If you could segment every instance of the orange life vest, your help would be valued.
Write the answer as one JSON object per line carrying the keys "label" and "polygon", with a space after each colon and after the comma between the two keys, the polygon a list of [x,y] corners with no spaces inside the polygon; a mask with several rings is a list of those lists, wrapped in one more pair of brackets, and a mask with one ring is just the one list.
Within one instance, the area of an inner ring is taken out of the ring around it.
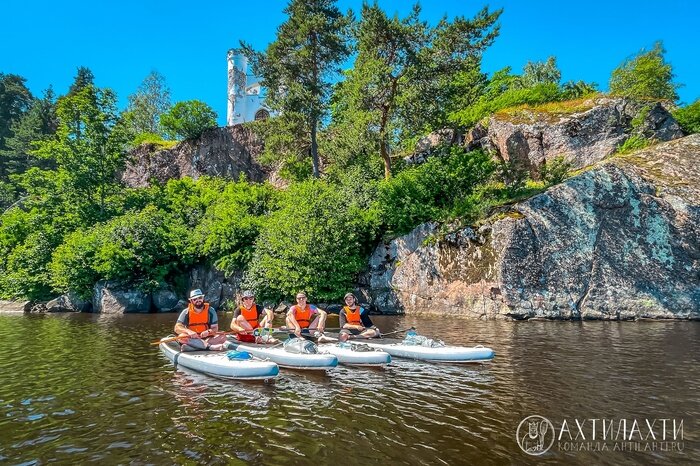
{"label": "orange life vest", "polygon": [[204,307],[202,311],[196,312],[194,307],[191,302],[188,307],[188,328],[198,333],[202,332],[210,328],[209,319],[209,303],[204,303]]}
{"label": "orange life vest", "polygon": [[360,313],[361,308],[358,305],[354,311],[347,306],[344,306],[343,310],[344,309],[346,317],[346,323],[353,325],[362,325]]}
{"label": "orange life vest", "polygon": [[244,306],[240,306],[240,311],[242,316],[246,319],[253,329],[258,328],[259,326],[258,317],[257,306],[258,305],[254,304],[250,309],[246,309]]}
{"label": "orange life vest", "polygon": [[311,309],[308,304],[302,309],[299,305],[295,305],[293,314],[295,319],[301,328],[308,328],[310,324],[311,316]]}

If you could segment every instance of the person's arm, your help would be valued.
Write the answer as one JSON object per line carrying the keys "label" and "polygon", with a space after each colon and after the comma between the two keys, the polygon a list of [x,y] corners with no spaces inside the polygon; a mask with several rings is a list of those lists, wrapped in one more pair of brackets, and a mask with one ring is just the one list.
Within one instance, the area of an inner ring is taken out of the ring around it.
{"label": "person's arm", "polygon": [[238,318],[241,314],[240,308],[238,307],[234,310],[234,314],[230,324],[230,329],[234,331],[239,333],[244,331],[245,329],[239,325],[238,320]]}
{"label": "person's arm", "polygon": [[325,323],[327,316],[327,312],[324,310],[320,308],[316,307],[316,310],[319,315],[319,320],[318,324],[317,329],[319,332],[323,333],[325,329]]}
{"label": "person's arm", "polygon": [[369,311],[365,310],[364,308],[360,308],[360,313],[361,321],[364,327],[366,328],[370,328],[374,326],[373,322],[369,316]]}
{"label": "person's arm", "polygon": [[264,310],[265,316],[261,322],[261,326],[265,327],[266,328],[272,328],[274,317],[274,313],[272,309],[268,308],[264,308]]}
{"label": "person's arm", "polygon": [[207,337],[212,335],[218,333],[219,329],[218,324],[218,317],[214,308],[210,306],[209,310],[209,314],[210,324],[209,329],[203,331],[200,335],[203,337]]}
{"label": "person's arm", "polygon": [[344,309],[341,309],[339,313],[339,326],[341,329],[344,328],[350,328],[348,323],[347,322],[346,314]]}
{"label": "person's arm", "polygon": [[301,336],[301,328],[295,318],[294,313],[295,306],[292,306],[289,310],[287,314],[287,326],[293,328],[294,332],[294,334],[298,336],[298,337]]}
{"label": "person's arm", "polygon": [[174,332],[178,335],[188,335],[192,337],[196,337],[199,335],[195,332],[187,328],[188,320],[188,309],[184,309],[180,314],[174,328]]}

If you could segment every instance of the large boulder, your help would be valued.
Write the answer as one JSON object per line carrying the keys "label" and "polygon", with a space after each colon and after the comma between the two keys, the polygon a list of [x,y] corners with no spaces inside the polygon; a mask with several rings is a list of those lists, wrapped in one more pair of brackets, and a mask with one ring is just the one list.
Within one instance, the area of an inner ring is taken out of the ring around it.
{"label": "large boulder", "polygon": [[483,135],[484,128],[479,126],[464,138],[469,148],[483,147],[489,150],[494,150],[499,158],[519,166],[537,179],[541,166],[558,157],[564,157],[576,168],[581,168],[599,161],[612,154],[628,139],[634,135],[658,141],[668,141],[684,136],[681,128],[665,107],[660,102],[645,102],[622,98],[603,98],[589,99],[583,102],[554,104],[549,107],[539,107],[547,110],[533,110],[523,109],[497,113],[489,119],[487,133]]}
{"label": "large boulder", "polygon": [[122,181],[129,187],[147,187],[151,179],[163,183],[170,179],[177,179],[187,176],[196,179],[203,175],[224,177],[237,180],[242,173],[250,181],[264,181],[268,175],[257,159],[263,148],[262,142],[252,130],[242,125],[229,126],[231,127],[215,128],[206,131],[197,139],[183,141],[171,149],[157,150],[153,145],[145,144],[132,151],[127,164],[121,176]]}
{"label": "large boulder", "polygon": [[441,130],[433,131],[417,141],[414,153],[404,158],[405,162],[410,165],[423,163],[435,150],[437,148],[443,145],[452,145],[459,139],[460,134],[452,129],[446,128]]}
{"label": "large boulder", "polygon": [[180,300],[175,292],[165,288],[154,291],[152,294],[152,298],[153,308],[158,312],[169,312],[182,309],[180,306]]}
{"label": "large boulder", "polygon": [[70,292],[60,296],[46,303],[46,312],[92,312],[92,302],[81,298],[75,293]]}
{"label": "large boulder", "polygon": [[211,265],[201,265],[193,268],[190,272],[188,285],[190,290],[197,288],[201,289],[205,294],[206,301],[219,310],[229,309],[234,307],[241,290],[243,275],[241,271],[235,271],[229,275]]}
{"label": "large boulder", "polygon": [[146,293],[135,289],[123,289],[117,284],[110,282],[101,281],[95,284],[93,294],[93,312],[107,314],[136,313],[146,313],[150,312],[152,305],[152,298],[150,293]]}
{"label": "large boulder", "polygon": [[627,156],[616,157],[545,192],[499,213],[478,229],[464,228],[436,239],[433,225],[421,226],[409,235],[379,246],[372,258],[369,293],[375,305],[409,313],[447,313],[485,319],[524,319],[537,317],[557,319],[622,319],[655,318],[700,319],[700,135],[694,135],[649,148]]}
{"label": "large boulder", "polygon": [[0,313],[20,313],[29,312],[32,307],[32,303],[29,301],[10,301],[0,300]]}

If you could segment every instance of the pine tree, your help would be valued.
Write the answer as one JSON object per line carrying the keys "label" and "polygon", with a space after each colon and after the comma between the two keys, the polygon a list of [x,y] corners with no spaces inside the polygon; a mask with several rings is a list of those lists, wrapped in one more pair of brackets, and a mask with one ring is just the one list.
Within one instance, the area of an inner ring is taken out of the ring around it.
{"label": "pine tree", "polygon": [[333,74],[339,73],[339,65],[350,53],[348,41],[348,27],[351,21],[350,15],[343,15],[335,5],[335,0],[291,0],[284,12],[289,18],[278,28],[276,40],[270,44],[264,53],[256,53],[249,44],[241,44],[252,66],[254,73],[262,78],[262,84],[267,90],[267,102],[270,107],[293,119],[293,114],[300,114],[308,124],[307,132],[310,142],[310,152],[313,163],[313,176],[320,177],[317,135],[320,122],[326,112]]}
{"label": "pine tree", "polygon": [[[12,126],[18,122],[31,106],[34,99],[31,93],[25,84],[26,79],[17,75],[0,73],[0,155],[7,150],[6,139],[13,136]],[[7,162],[3,154],[0,159],[0,182],[7,177]]]}
{"label": "pine tree", "polygon": [[471,20],[459,17],[451,21],[444,19],[433,29],[419,18],[421,9],[417,3],[406,18],[389,18],[379,6],[364,4],[362,11],[362,18],[356,30],[358,54],[354,68],[349,72],[347,81],[339,88],[343,95],[339,96],[352,120],[367,120],[370,128],[374,128],[378,141],[386,179],[391,176],[391,148],[400,133],[417,134],[446,120],[449,103],[457,93],[464,93],[464,88],[459,85],[460,80],[477,86],[481,79],[463,79],[478,72],[482,51],[492,43],[498,33],[496,22],[502,11],[490,12],[485,7]]}
{"label": "pine tree", "polygon": [[52,166],[52,162],[36,158],[33,153],[36,143],[55,133],[58,126],[55,97],[53,90],[50,86],[44,93],[43,99],[35,99],[27,112],[11,126],[12,136],[6,139],[6,150],[0,152],[5,162],[5,169],[8,175],[22,173],[34,166],[48,168]]}

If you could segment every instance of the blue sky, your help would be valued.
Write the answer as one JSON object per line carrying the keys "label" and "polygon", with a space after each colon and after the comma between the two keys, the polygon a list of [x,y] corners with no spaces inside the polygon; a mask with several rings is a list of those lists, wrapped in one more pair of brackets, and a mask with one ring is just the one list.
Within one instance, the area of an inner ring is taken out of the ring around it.
{"label": "blue sky", "polygon": [[[27,78],[27,86],[37,95],[51,84],[58,94],[66,93],[78,66],[88,66],[95,73],[97,86],[115,89],[121,107],[151,70],[156,70],[165,76],[174,101],[197,99],[204,101],[217,110],[219,124],[224,124],[226,115],[226,52],[242,38],[261,50],[274,39],[277,26],[283,22],[285,1],[183,1],[123,0],[118,2],[78,1],[11,0],[3,5],[3,26],[0,30],[0,72],[18,74]],[[434,24],[444,15],[470,17],[487,3],[492,9],[503,8],[500,36],[484,56],[484,69],[489,73],[508,65],[519,73],[526,61],[539,61],[555,55],[564,81],[580,79],[597,82],[605,91],[611,71],[626,58],[662,39],[676,76],[675,81],[684,85],[679,91],[682,103],[691,103],[700,97],[700,35],[693,33],[700,19],[700,6],[696,1],[684,0],[648,1],[600,1],[576,2],[535,0],[507,1],[436,0],[422,2],[424,19]],[[378,2],[387,12],[405,15],[410,8],[410,1],[386,0]],[[338,0],[340,9],[359,11],[362,0]]]}

